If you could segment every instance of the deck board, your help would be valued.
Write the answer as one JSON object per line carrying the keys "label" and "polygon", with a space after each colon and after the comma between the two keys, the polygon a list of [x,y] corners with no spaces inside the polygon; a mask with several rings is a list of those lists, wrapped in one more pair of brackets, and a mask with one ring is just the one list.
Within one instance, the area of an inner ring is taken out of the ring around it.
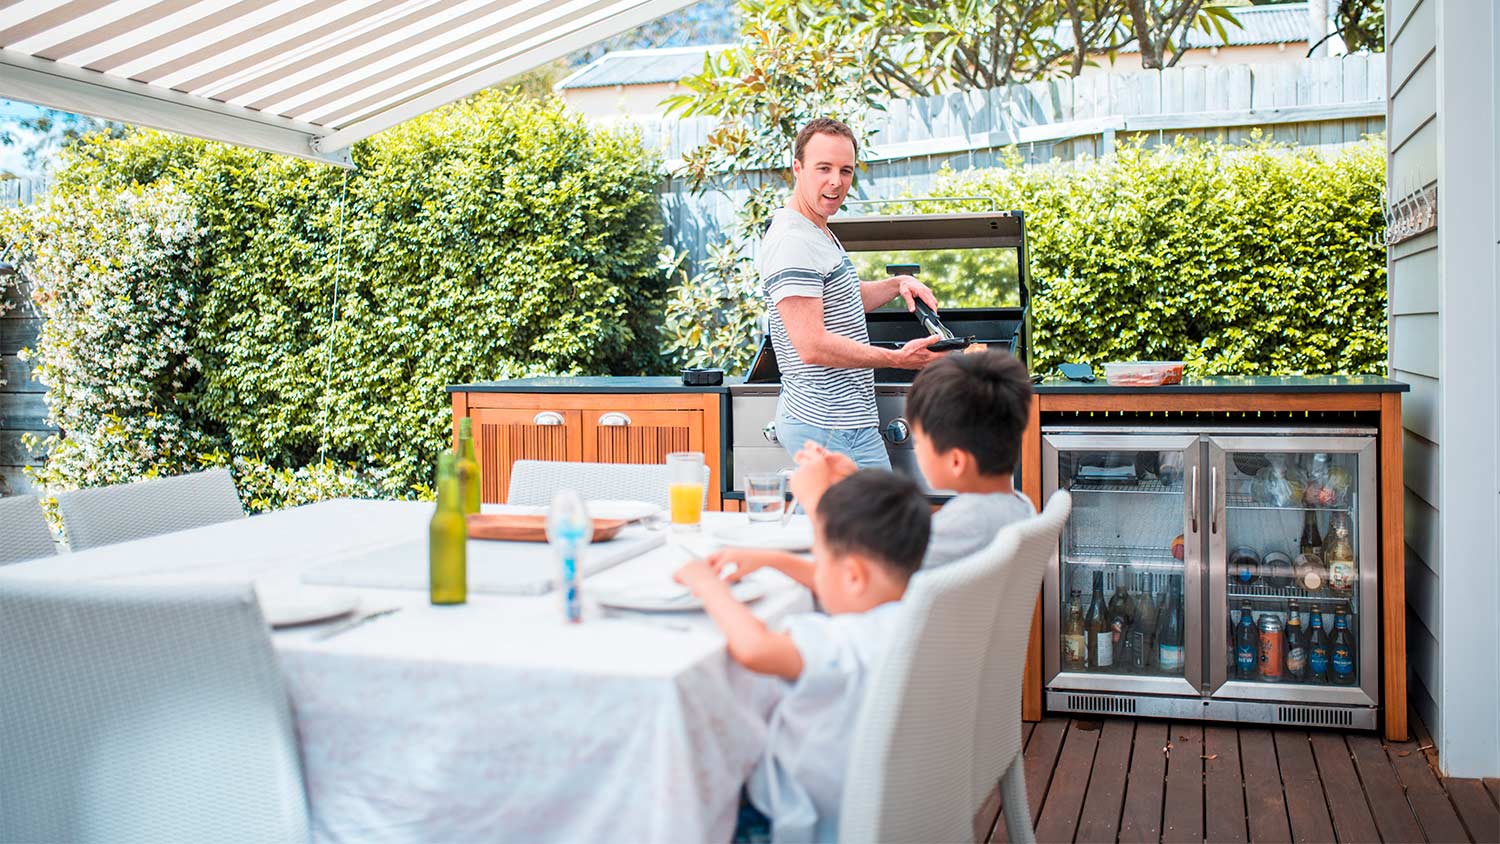
{"label": "deck board", "polygon": [[[1002,821],[1003,804],[998,782],[991,789],[975,818],[975,841],[1009,842]],[[1029,743],[1035,728],[1035,723],[1027,722],[1022,724],[1022,746],[1024,759],[1024,749]]]}
{"label": "deck board", "polygon": [[1201,723],[1172,723],[1169,731],[1170,749],[1167,760],[1167,774],[1162,823],[1162,841],[1166,844],[1198,844],[1204,840],[1204,732]]}
{"label": "deck board", "polygon": [[1327,800],[1315,761],[1308,733],[1300,730],[1278,730],[1275,734],[1275,743],[1293,841],[1315,844],[1333,841],[1335,837]]}
{"label": "deck board", "polygon": [[1067,731],[1052,782],[1035,829],[1038,841],[1057,842],[1072,842],[1076,833],[1093,766],[1102,723],[1074,721]]}
{"label": "deck board", "polygon": [[[1040,842],[1219,842],[1255,844],[1262,842],[1500,842],[1500,780],[1441,778],[1430,737],[1417,719],[1413,719],[1413,741],[1384,744],[1376,734],[1304,728],[1272,728],[1091,716],[1086,718],[1048,717],[1026,731],[1025,759],[1031,816]],[[992,792],[975,819],[976,841],[1006,841],[999,792]]]}
{"label": "deck board", "polygon": [[1160,837],[1166,766],[1167,725],[1161,722],[1142,720],[1137,725],[1118,837],[1119,841],[1134,844],[1141,842],[1158,842]]}
{"label": "deck board", "polygon": [[1351,753],[1342,734],[1328,731],[1318,731],[1311,734],[1312,749],[1328,805],[1336,840],[1340,842],[1371,842],[1379,840],[1379,834],[1365,794],[1355,770]]}
{"label": "deck board", "polygon": [[1204,770],[1205,836],[1207,841],[1223,844],[1245,844],[1248,840],[1247,833],[1244,787],[1240,756],[1238,731],[1235,727],[1211,726],[1204,729]]}

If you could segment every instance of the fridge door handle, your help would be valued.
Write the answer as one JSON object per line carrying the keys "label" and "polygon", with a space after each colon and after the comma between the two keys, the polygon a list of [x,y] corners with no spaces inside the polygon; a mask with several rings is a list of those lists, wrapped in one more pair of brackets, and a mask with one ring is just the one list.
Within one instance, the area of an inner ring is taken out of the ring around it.
{"label": "fridge door handle", "polygon": [[1219,507],[1217,495],[1217,465],[1210,467],[1211,531],[1212,534],[1217,534],[1217,528]]}
{"label": "fridge door handle", "polygon": [[1193,464],[1191,474],[1191,488],[1190,499],[1192,503],[1191,518],[1191,525],[1192,533],[1196,535],[1199,531],[1199,515],[1200,503],[1198,493],[1198,466]]}

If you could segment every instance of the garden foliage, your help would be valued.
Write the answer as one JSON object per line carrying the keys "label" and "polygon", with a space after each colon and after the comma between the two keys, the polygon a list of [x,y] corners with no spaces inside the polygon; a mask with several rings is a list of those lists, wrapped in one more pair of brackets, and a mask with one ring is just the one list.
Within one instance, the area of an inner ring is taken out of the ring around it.
{"label": "garden foliage", "polygon": [[[1089,163],[1023,168],[1017,155],[1002,169],[946,173],[929,193],[934,196],[994,198],[997,207],[1025,212],[1034,340],[1033,370],[1049,371],[1058,363],[1158,359],[1185,359],[1190,374],[1383,373],[1387,354],[1385,249],[1377,243],[1382,228],[1381,195],[1385,182],[1383,144],[1370,140],[1330,157],[1259,142],[1239,146],[1192,142],[1152,150],[1126,143],[1112,158]],[[971,276],[944,284],[952,305],[1015,301],[1014,270],[1005,255],[993,254],[994,266],[954,265]],[[746,320],[764,308],[756,288],[741,294],[738,307]],[[952,203],[901,207],[902,212],[948,213]],[[683,338],[673,329],[679,355],[688,356]],[[674,300],[667,309],[670,327],[681,305]],[[863,267],[864,277],[879,275],[878,267]]]}
{"label": "garden foliage", "polygon": [[593,130],[555,105],[491,92],[406,123],[355,147],[356,171],[152,132],[87,141],[72,149],[47,200],[7,214],[5,232],[27,252],[47,326],[35,355],[61,435],[48,441],[43,482],[54,488],[109,483],[233,458],[248,500],[263,508],[320,494],[371,493],[402,495],[421,490],[449,430],[448,384],[547,373],[638,373],[660,366],[658,329],[667,277],[659,265],[661,218],[656,192],[658,167],[632,134]]}

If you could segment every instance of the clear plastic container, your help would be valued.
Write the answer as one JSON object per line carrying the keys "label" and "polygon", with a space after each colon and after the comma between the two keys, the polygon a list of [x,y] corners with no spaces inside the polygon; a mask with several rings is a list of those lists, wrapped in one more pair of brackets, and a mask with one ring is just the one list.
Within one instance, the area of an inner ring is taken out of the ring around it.
{"label": "clear plastic container", "polygon": [[1112,362],[1103,364],[1106,383],[1112,386],[1140,386],[1145,387],[1181,383],[1183,375],[1183,361],[1133,361],[1131,362]]}

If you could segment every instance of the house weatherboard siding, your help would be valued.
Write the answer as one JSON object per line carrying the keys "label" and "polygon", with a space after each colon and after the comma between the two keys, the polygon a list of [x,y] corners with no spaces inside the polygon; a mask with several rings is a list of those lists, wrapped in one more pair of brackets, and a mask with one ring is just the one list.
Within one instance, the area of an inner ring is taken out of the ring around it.
{"label": "house weatherboard siding", "polygon": [[1410,699],[1435,736],[1441,762],[1449,776],[1500,776],[1500,727],[1493,710],[1500,697],[1500,650],[1484,627],[1496,617],[1500,596],[1496,559],[1500,536],[1497,413],[1496,267],[1500,260],[1497,225],[1495,95],[1500,79],[1493,48],[1500,29],[1494,5],[1463,0],[1390,0],[1387,7],[1388,189],[1392,202],[1435,188],[1437,193],[1437,229],[1394,244],[1389,251],[1390,365],[1393,377],[1413,385],[1404,405],[1407,644],[1410,668]]}

